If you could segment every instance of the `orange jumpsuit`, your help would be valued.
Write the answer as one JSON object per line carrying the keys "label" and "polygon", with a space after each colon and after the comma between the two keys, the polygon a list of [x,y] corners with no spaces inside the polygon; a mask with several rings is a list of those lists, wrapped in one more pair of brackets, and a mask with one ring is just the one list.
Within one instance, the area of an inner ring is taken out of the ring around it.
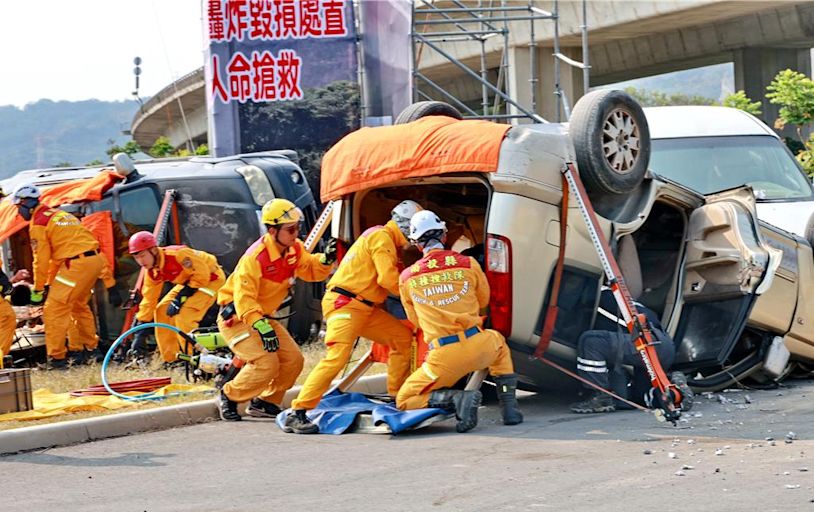
{"label": "orange jumpsuit", "polygon": [[80,331],[95,335],[96,326],[88,304],[92,287],[103,271],[104,257],[99,251],[99,244],[90,232],[72,214],[40,204],[33,211],[29,226],[33,257],[34,290],[43,290],[46,285],[50,285],[43,312],[47,356],[56,360],[64,359],[67,351],[65,341],[73,317],[81,324]]}
{"label": "orange jumpsuit", "polygon": [[333,268],[332,264],[325,265],[320,262],[322,254],[309,254],[299,239],[281,255],[272,235],[266,234],[249,247],[239,261],[234,272],[218,295],[218,303],[223,306],[234,302],[236,313],[232,318],[225,320],[218,314],[218,327],[233,352],[246,363],[235,378],[224,386],[223,391],[229,399],[235,402],[242,402],[256,397],[266,402],[280,405],[286,391],[293,386],[302,369],[304,360],[298,346],[283,325],[274,320],[270,322],[279,340],[279,349],[275,352],[269,352],[263,349],[263,343],[257,331],[250,326],[265,316],[273,316],[287,295],[294,277],[313,282],[325,280]]}
{"label": "orange jumpsuit", "polygon": [[492,329],[483,330],[479,311],[489,304],[490,289],[485,275],[474,258],[463,256],[454,251],[434,249],[400,275],[401,300],[410,321],[422,329],[430,350],[423,365],[409,376],[397,395],[396,404],[402,410],[426,407],[432,391],[451,386],[467,374],[488,367],[492,376],[510,375],[514,371],[509,349],[502,335]]}
{"label": "orange jumpsuit", "polygon": [[[412,333],[408,327],[380,307],[389,294],[398,295],[398,249],[406,244],[406,239],[394,221],[390,221],[384,226],[377,226],[366,230],[348,251],[328,285],[328,291],[322,300],[322,310],[328,328],[325,337],[328,353],[308,376],[298,396],[292,403],[292,409],[313,409],[350,358],[356,338],[361,336],[390,347],[387,384],[388,391],[393,397],[409,374]],[[336,286],[357,295],[357,300],[333,291]],[[367,305],[358,298],[369,301],[373,305]]]}
{"label": "orange jumpsuit", "polygon": [[[186,333],[196,329],[209,308],[214,304],[218,290],[222,287],[225,281],[225,275],[215,256],[205,252],[192,249],[184,246],[157,247],[158,255],[156,266],[147,270],[142,288],[142,298],[136,318],[143,323],[152,321],[172,325]],[[163,360],[167,362],[175,361],[178,352],[187,348],[182,337],[169,329],[157,328],[155,331],[156,341]],[[177,315],[171,317],[166,314],[167,307],[185,286],[196,288],[195,292],[187,298]],[[159,302],[165,281],[176,284]],[[187,347],[190,352],[192,347]]]}

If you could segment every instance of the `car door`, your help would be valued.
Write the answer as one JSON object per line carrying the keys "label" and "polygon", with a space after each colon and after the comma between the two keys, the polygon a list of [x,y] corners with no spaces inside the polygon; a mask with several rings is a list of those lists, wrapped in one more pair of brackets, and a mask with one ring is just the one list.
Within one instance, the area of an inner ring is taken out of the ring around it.
{"label": "car door", "polygon": [[682,266],[681,293],[683,304],[675,336],[677,349],[676,366],[682,368],[701,368],[721,366],[731,354],[742,331],[749,313],[758,295],[769,287],[782,255],[778,250],[771,247],[763,240],[757,225],[753,192],[750,187],[741,187],[706,196],[705,204],[690,212],[686,233],[684,261]]}

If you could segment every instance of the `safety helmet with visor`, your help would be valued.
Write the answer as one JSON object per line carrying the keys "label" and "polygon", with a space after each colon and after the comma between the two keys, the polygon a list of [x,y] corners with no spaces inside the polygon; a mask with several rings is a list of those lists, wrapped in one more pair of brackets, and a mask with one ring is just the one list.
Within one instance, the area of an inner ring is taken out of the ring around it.
{"label": "safety helmet with visor", "polygon": [[446,232],[446,224],[433,212],[429,210],[423,210],[415,214],[410,221],[410,230],[409,239],[416,243],[424,244],[430,240],[434,239],[440,241],[443,236]]}
{"label": "safety helmet with visor", "polygon": [[31,220],[33,210],[38,206],[41,193],[40,189],[35,185],[27,183],[16,187],[12,194],[11,200],[14,205],[17,206],[18,212],[26,221]]}
{"label": "safety helmet with visor", "polygon": [[417,212],[423,211],[423,209],[417,202],[410,200],[404,200],[395,206],[391,211],[391,218],[397,225],[404,236],[409,238],[410,230],[410,221]]}

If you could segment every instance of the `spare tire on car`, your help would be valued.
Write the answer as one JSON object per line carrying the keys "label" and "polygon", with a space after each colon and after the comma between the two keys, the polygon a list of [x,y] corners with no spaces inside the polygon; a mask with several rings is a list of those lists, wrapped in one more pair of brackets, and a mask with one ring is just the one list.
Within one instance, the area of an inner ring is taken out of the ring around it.
{"label": "spare tire on car", "polygon": [[636,189],[642,181],[648,168],[650,153],[650,137],[648,125],[642,108],[632,97],[620,90],[599,90],[590,92],[578,100],[572,112],[569,124],[569,132],[574,144],[579,173],[588,191],[597,194],[626,194]]}
{"label": "spare tire on car", "polygon": [[404,109],[397,117],[394,124],[405,124],[427,116],[445,116],[460,120],[463,118],[460,112],[454,107],[447,103],[439,101],[421,101],[413,104]]}

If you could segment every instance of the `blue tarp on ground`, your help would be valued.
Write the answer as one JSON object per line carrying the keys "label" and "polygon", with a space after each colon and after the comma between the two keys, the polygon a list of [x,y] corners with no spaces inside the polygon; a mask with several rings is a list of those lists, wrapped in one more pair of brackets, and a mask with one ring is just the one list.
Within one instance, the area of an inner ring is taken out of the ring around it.
{"label": "blue tarp on ground", "polygon": [[[324,397],[316,408],[307,413],[308,418],[319,426],[319,432],[323,434],[342,434],[352,427],[357,416],[362,413],[371,413],[375,424],[386,423],[394,435],[416,426],[432,416],[446,414],[442,409],[430,408],[407,411],[401,411],[391,404],[384,404],[370,400],[361,393],[342,393],[337,391]],[[287,409],[278,415],[276,419],[278,426],[282,428],[283,423],[292,409]]]}

